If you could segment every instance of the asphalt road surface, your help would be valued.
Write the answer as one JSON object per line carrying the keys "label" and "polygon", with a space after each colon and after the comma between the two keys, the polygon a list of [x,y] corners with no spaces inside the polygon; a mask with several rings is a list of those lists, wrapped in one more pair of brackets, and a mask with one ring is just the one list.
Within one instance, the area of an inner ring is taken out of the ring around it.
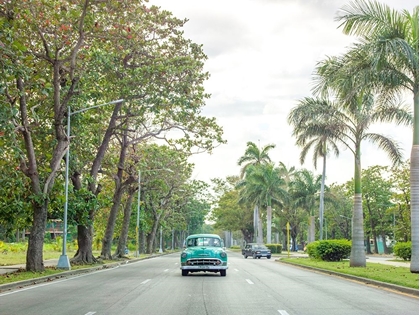
{"label": "asphalt road surface", "polygon": [[263,258],[259,259],[244,259],[240,254],[229,252],[229,267],[226,278],[214,273],[194,273],[182,278],[179,266],[179,254],[166,255],[140,261],[113,268],[31,286],[0,294],[0,315],[54,315],[61,314],[84,315],[129,315],[136,314],[165,315],[188,314],[192,315],[233,314],[274,314],[289,315],[306,314],[315,315],[378,314],[382,315],[419,314],[419,299],[415,297],[393,292],[332,276],[302,269]]}

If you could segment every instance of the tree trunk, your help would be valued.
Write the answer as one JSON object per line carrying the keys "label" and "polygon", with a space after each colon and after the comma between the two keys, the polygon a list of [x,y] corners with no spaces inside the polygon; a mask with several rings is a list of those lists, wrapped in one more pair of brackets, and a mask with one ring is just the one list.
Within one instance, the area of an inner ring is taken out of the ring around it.
{"label": "tree trunk", "polygon": [[78,249],[74,257],[70,261],[74,264],[92,264],[98,261],[93,255],[92,251],[93,227],[88,227],[81,225],[77,225],[78,237]]}
{"label": "tree trunk", "polygon": [[362,197],[362,193],[356,193],[354,197],[353,221],[352,240],[352,245],[350,259],[350,267],[366,267],[366,258],[364,244],[363,220]]}
{"label": "tree trunk", "polygon": [[310,216],[309,228],[308,241],[310,243],[311,243],[315,241],[315,216]]}
{"label": "tree trunk", "polygon": [[[411,154],[410,175],[410,183],[411,205],[411,239],[412,243],[410,269],[411,273],[419,273],[419,152],[418,137],[417,139],[417,144],[413,146]],[[418,94],[417,96],[417,112],[418,110]],[[418,123],[418,112],[417,114],[417,125]]]}
{"label": "tree trunk", "polygon": [[112,258],[111,249],[114,233],[115,224],[118,212],[120,206],[123,190],[120,186],[115,190],[114,194],[113,201],[108,219],[106,228],[102,243],[101,258],[111,260]]}
{"label": "tree trunk", "polygon": [[45,232],[45,228],[47,220],[47,201],[43,204],[45,205],[41,206],[34,204],[34,208],[33,223],[30,233],[28,244],[28,249],[26,255],[26,270],[34,272],[39,271],[43,271],[45,270],[43,262],[43,249]]}
{"label": "tree trunk", "polygon": [[[90,175],[92,179],[89,184],[88,188],[96,197],[100,192],[101,186],[97,184],[97,177],[101,164],[109,145],[115,127],[119,112],[124,102],[120,102],[115,105],[113,113],[103,139],[91,168]],[[78,249],[75,257],[71,261],[75,263],[91,263],[97,260],[93,257],[92,248],[93,239],[92,226],[82,226],[78,225]],[[89,217],[92,223],[95,215],[93,208],[89,212]]]}
{"label": "tree trunk", "polygon": [[129,225],[132,211],[132,203],[134,196],[135,189],[131,189],[130,188],[129,193],[124,209],[124,215],[123,222],[118,242],[118,245],[116,251],[114,255],[115,258],[120,257],[120,258],[126,256],[125,251],[129,229]]}
{"label": "tree trunk", "polygon": [[272,210],[271,206],[267,206],[267,236],[266,241],[267,239],[267,244],[271,244],[272,243],[271,238],[271,234],[272,214]]}
{"label": "tree trunk", "polygon": [[321,183],[320,198],[319,214],[320,232],[319,239],[322,240],[323,238],[323,231],[324,211],[324,193],[325,187],[326,167],[326,154],[324,154],[323,157],[323,167]]}
{"label": "tree trunk", "polygon": [[148,246],[147,250],[148,254],[152,254],[154,253],[156,248],[155,243],[157,231],[160,223],[160,214],[159,216],[154,218],[156,219],[154,220],[151,233],[149,234],[148,241]]}

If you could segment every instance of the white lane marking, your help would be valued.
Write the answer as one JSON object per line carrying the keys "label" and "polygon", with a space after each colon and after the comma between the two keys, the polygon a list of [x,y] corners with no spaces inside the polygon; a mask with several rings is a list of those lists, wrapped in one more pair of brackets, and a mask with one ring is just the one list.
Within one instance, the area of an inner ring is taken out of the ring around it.
{"label": "white lane marking", "polygon": [[239,270],[235,268],[234,270],[236,271],[240,271]]}
{"label": "white lane marking", "polygon": [[97,313],[95,312],[89,312],[84,315],[92,315]]}
{"label": "white lane marking", "polygon": [[150,281],[152,280],[150,279],[148,279],[142,282],[141,283],[141,284],[145,284]]}
{"label": "white lane marking", "polygon": [[283,310],[278,310],[278,312],[282,315],[289,315],[287,311]]}
{"label": "white lane marking", "polygon": [[244,279],[250,284],[255,284],[249,279]]}
{"label": "white lane marking", "polygon": [[170,269],[165,269],[164,272],[166,272]]}

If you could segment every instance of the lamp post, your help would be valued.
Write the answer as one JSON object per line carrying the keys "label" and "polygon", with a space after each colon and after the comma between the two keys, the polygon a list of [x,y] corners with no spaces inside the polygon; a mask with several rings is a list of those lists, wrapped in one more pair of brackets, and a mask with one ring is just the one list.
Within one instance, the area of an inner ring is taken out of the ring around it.
{"label": "lamp post", "polygon": [[68,202],[68,187],[69,167],[70,145],[71,120],[71,116],[88,110],[107,105],[119,103],[124,101],[123,99],[119,99],[114,101],[103,104],[93,106],[85,108],[72,112],[70,106],[68,107],[67,126],[67,136],[69,140],[69,143],[66,154],[65,177],[65,202],[64,209],[63,232],[63,243],[62,254],[59,258],[57,268],[70,270],[71,268],[69,260],[66,252],[67,238],[67,224]]}
{"label": "lamp post", "polygon": [[[137,212],[136,231],[136,257],[139,257],[139,234],[140,214],[140,209],[141,189],[141,170],[139,170],[138,173],[138,195]],[[159,169],[153,169],[144,171],[144,172],[157,171],[164,171],[173,172],[172,170],[165,168],[161,168]]]}

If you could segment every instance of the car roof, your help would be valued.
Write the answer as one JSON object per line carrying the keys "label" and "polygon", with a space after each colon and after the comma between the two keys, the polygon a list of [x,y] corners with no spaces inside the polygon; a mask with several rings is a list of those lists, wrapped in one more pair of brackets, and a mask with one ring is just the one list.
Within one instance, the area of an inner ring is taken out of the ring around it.
{"label": "car roof", "polygon": [[215,234],[192,234],[194,235],[190,235],[186,238],[188,239],[191,238],[206,237],[218,238],[221,239],[221,237],[219,235]]}

